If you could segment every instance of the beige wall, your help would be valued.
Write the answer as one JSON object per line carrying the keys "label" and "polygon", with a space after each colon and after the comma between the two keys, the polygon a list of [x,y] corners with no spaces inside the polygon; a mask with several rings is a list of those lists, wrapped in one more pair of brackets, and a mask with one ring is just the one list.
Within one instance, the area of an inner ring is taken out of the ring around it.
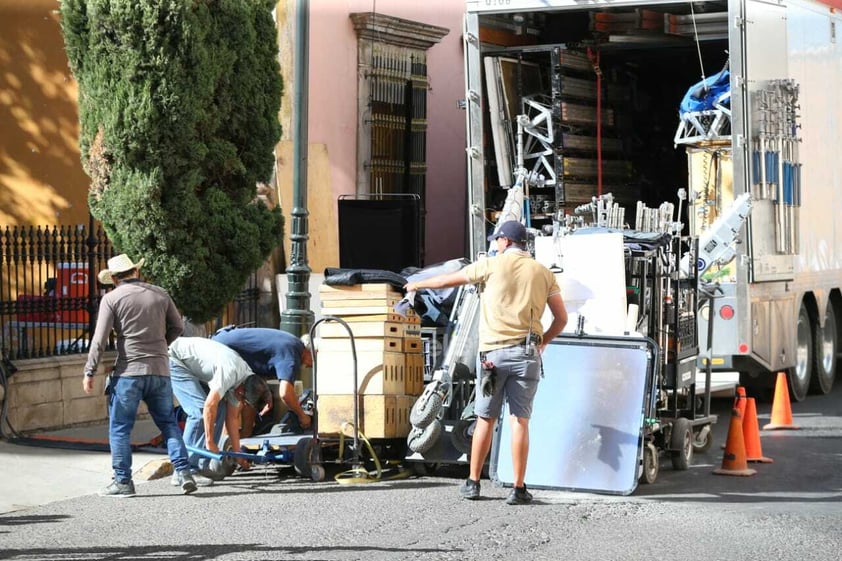
{"label": "beige wall", "polygon": [[[105,376],[102,369],[94,379],[95,383],[93,393],[87,396],[82,389],[82,376],[86,355],[68,356],[16,361],[18,371],[9,378],[7,391],[9,424],[18,432],[28,432],[69,427],[101,422],[107,420],[107,406],[104,391]],[[102,364],[113,364],[114,354],[110,352],[103,356]],[[147,414],[146,407],[142,404],[139,414]]]}
{"label": "beige wall", "polygon": [[88,180],[80,164],[78,144],[78,116],[76,106],[77,89],[68,66],[56,10],[59,4],[54,0],[3,0],[0,4],[0,225],[15,225],[88,224],[87,195]]}

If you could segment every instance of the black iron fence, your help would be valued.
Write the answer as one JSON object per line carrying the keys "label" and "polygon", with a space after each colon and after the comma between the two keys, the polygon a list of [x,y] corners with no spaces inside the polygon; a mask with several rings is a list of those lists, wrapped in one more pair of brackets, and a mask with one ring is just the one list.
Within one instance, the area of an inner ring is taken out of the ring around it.
{"label": "black iron fence", "polygon": [[[0,233],[0,344],[4,356],[12,360],[82,353],[86,353],[95,325],[96,313],[105,288],[96,281],[96,273],[104,268],[114,251],[103,230],[92,226],[6,226]],[[253,324],[257,315],[258,290],[256,277],[252,275],[247,285],[225,309],[219,317],[204,326],[208,331],[229,324]]]}

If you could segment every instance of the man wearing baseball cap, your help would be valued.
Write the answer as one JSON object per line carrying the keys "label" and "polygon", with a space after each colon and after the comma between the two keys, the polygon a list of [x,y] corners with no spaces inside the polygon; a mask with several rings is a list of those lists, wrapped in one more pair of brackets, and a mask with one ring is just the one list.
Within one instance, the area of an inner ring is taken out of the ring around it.
{"label": "man wearing baseball cap", "polygon": [[[424,288],[437,289],[462,285],[484,283],[485,287],[480,300],[479,352],[481,367],[477,373],[475,409],[477,421],[471,444],[470,475],[460,488],[461,497],[471,500],[479,498],[481,472],[489,451],[496,420],[500,415],[504,398],[508,404],[512,429],[512,460],[514,472],[513,489],[505,501],[511,505],[527,504],[533,499],[524,482],[529,446],[528,424],[542,369],[541,354],[546,347],[564,328],[567,322],[567,313],[558,285],[552,272],[532,258],[526,249],[527,231],[519,221],[505,221],[487,238],[496,245],[496,256],[478,260],[457,272],[440,275],[407,284],[404,288],[408,292]],[[545,307],[549,307],[554,319],[545,331],[542,326],[541,319]]]}

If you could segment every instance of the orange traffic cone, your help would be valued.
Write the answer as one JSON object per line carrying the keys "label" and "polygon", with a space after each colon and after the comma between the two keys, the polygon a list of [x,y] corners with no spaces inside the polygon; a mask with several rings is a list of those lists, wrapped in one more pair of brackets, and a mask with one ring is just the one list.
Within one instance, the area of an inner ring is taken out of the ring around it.
{"label": "orange traffic cone", "polygon": [[756,470],[748,468],[746,457],[745,445],[743,438],[743,426],[742,418],[738,409],[733,408],[726,445],[721,468],[714,470],[714,474],[723,475],[750,476],[756,474]]}
{"label": "orange traffic cone", "polygon": [[747,462],[773,463],[773,459],[763,456],[759,431],[759,427],[756,412],[755,398],[746,398],[746,414],[743,420],[743,435],[746,453]]}
{"label": "orange traffic cone", "polygon": [[[737,386],[735,389],[735,395],[733,407],[734,408],[739,410],[741,416],[745,419],[746,403],[746,392],[745,387],[741,386]],[[722,444],[720,448],[724,449],[726,448],[726,444]]]}
{"label": "orange traffic cone", "polygon": [[777,376],[775,391],[771,416],[771,422],[763,426],[763,430],[797,430],[801,428],[792,423],[792,416],[791,407],[786,377],[785,372],[779,372]]}

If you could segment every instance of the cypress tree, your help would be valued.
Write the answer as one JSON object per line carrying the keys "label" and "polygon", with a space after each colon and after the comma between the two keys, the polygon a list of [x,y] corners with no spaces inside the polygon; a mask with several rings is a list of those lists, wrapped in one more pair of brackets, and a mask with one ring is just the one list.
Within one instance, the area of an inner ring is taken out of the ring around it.
{"label": "cypress tree", "polygon": [[281,135],[278,117],[282,89],[271,0],[61,0],[61,24],[70,67],[79,85],[80,144],[82,163],[91,180],[88,196],[90,211],[102,224],[116,249],[138,259],[145,256],[144,274],[168,290],[183,314],[199,324],[215,316],[243,286],[248,277],[281,242],[283,219],[278,208],[271,211],[255,199],[257,182],[270,180],[274,164],[273,150]]}

